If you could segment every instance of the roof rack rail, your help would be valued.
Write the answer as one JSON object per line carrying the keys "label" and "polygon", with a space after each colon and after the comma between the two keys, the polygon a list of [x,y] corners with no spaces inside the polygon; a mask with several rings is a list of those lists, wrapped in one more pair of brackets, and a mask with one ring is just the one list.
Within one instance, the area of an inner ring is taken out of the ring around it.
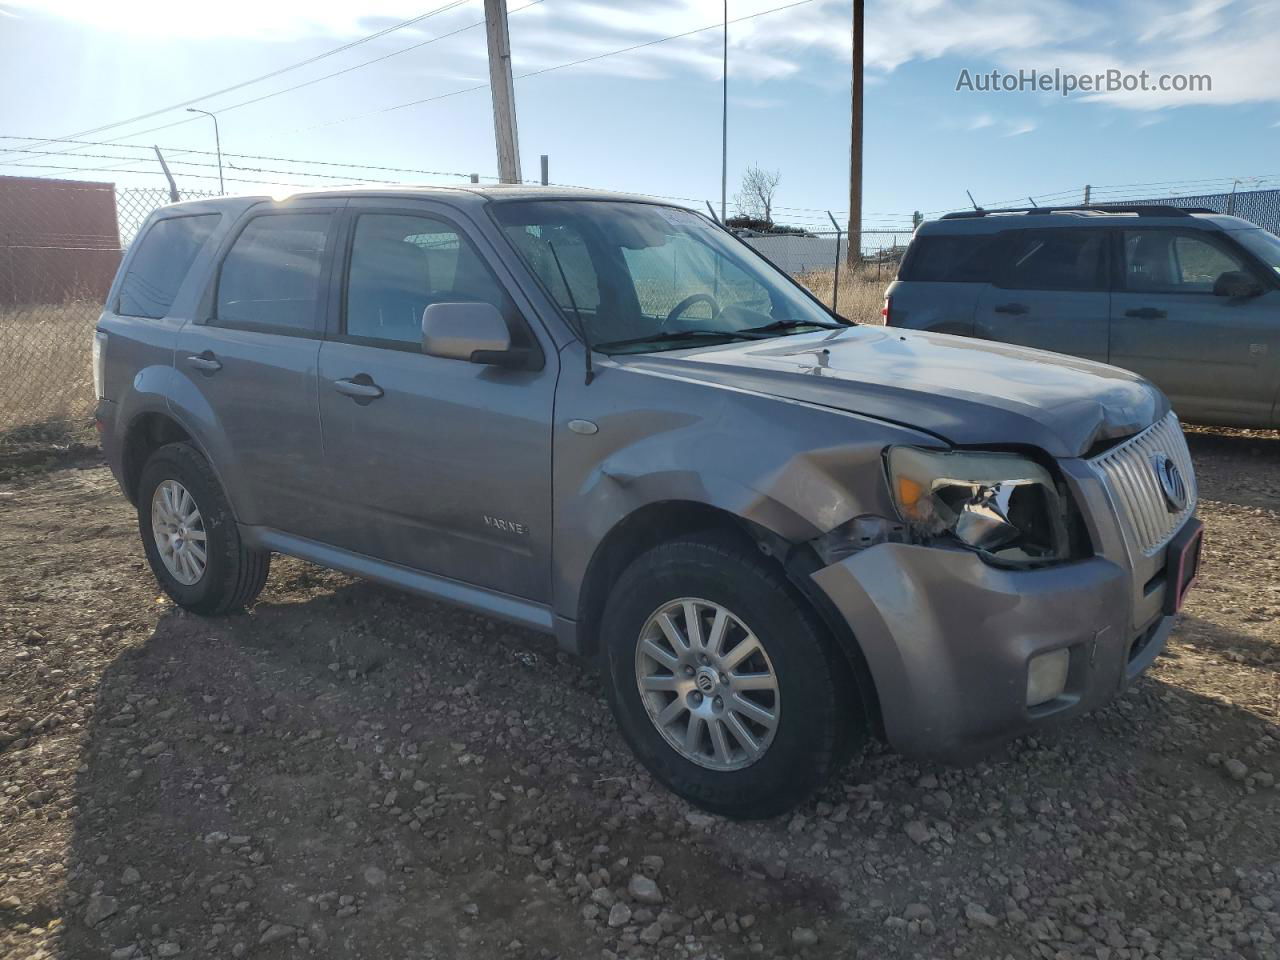
{"label": "roof rack rail", "polygon": [[1018,213],[1033,214],[1068,212],[1130,213],[1140,216],[1188,216],[1198,213],[1214,213],[1218,212],[1205,207],[1178,207],[1165,204],[1133,204],[1129,205],[1107,204],[1077,205],[984,209],[958,211],[945,214],[941,219],[959,219],[983,217],[992,214]]}

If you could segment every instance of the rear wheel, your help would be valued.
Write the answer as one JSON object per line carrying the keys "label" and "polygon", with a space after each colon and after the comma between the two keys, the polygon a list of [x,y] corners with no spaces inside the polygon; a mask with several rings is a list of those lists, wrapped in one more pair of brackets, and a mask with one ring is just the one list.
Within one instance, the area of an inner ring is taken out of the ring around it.
{"label": "rear wheel", "polygon": [[138,489],[138,524],[147,559],[163,591],[178,604],[199,614],[218,614],[244,608],[259,595],[268,574],[270,553],[245,548],[222,488],[205,458],[189,443],[174,443],[159,448],[143,467]]}
{"label": "rear wheel", "polygon": [[865,732],[848,668],[821,623],[775,567],[728,537],[709,537],[664,543],[640,557],[624,572],[612,590],[603,619],[611,704],[624,735],[640,759],[662,783],[694,804],[731,817],[754,818],[776,815],[803,801],[828,780]]}

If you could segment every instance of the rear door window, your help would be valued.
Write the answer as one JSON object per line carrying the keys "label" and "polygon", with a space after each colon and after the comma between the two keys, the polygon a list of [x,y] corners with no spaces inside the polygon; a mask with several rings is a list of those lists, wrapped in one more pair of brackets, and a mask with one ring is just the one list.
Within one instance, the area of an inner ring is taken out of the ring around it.
{"label": "rear door window", "polygon": [[122,279],[116,307],[117,314],[158,320],[168,315],[179,289],[196,257],[216,228],[221,214],[203,214],[162,219],[154,222],[137,244]]}
{"label": "rear door window", "polygon": [[1057,230],[1026,230],[1021,232],[1014,244],[1004,286],[1012,289],[1035,290],[1094,291],[1107,289],[1105,266],[1106,233],[1102,230],[1082,229],[1061,229]]}
{"label": "rear door window", "polygon": [[911,244],[911,250],[903,265],[899,279],[910,281],[987,283],[994,281],[1008,233],[985,234],[917,237]]}
{"label": "rear door window", "polygon": [[310,335],[315,333],[324,257],[332,216],[328,213],[263,214],[248,222],[223,260],[217,291],[216,324],[272,332]]}

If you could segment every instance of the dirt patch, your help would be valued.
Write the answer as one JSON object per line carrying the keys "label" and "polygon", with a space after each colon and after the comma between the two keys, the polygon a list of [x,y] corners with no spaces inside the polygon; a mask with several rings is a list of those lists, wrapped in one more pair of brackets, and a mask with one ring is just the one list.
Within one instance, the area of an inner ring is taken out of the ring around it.
{"label": "dirt patch", "polygon": [[1191,436],[1208,536],[1206,568],[1167,653],[1138,685],[1106,710],[1031,738],[968,770],[919,765],[873,746],[823,795],[788,819],[743,825],[700,814],[652,783],[620,742],[590,667],[558,652],[548,639],[289,560],[279,560],[253,613],[224,619],[193,618],[161,599],[141,554],[133,513],[96,459],[0,482],[0,955],[19,957],[698,957],[1279,957],[1280,909],[1280,436],[1208,431]]}

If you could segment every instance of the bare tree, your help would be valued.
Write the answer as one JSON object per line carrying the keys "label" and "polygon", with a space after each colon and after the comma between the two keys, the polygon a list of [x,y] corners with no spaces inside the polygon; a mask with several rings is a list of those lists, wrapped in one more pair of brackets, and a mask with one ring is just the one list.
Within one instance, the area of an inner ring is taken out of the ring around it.
{"label": "bare tree", "polygon": [[768,223],[772,223],[771,215],[775,193],[780,181],[780,172],[765,170],[752,163],[743,176],[741,187],[734,197],[734,201],[741,215],[763,220]]}

